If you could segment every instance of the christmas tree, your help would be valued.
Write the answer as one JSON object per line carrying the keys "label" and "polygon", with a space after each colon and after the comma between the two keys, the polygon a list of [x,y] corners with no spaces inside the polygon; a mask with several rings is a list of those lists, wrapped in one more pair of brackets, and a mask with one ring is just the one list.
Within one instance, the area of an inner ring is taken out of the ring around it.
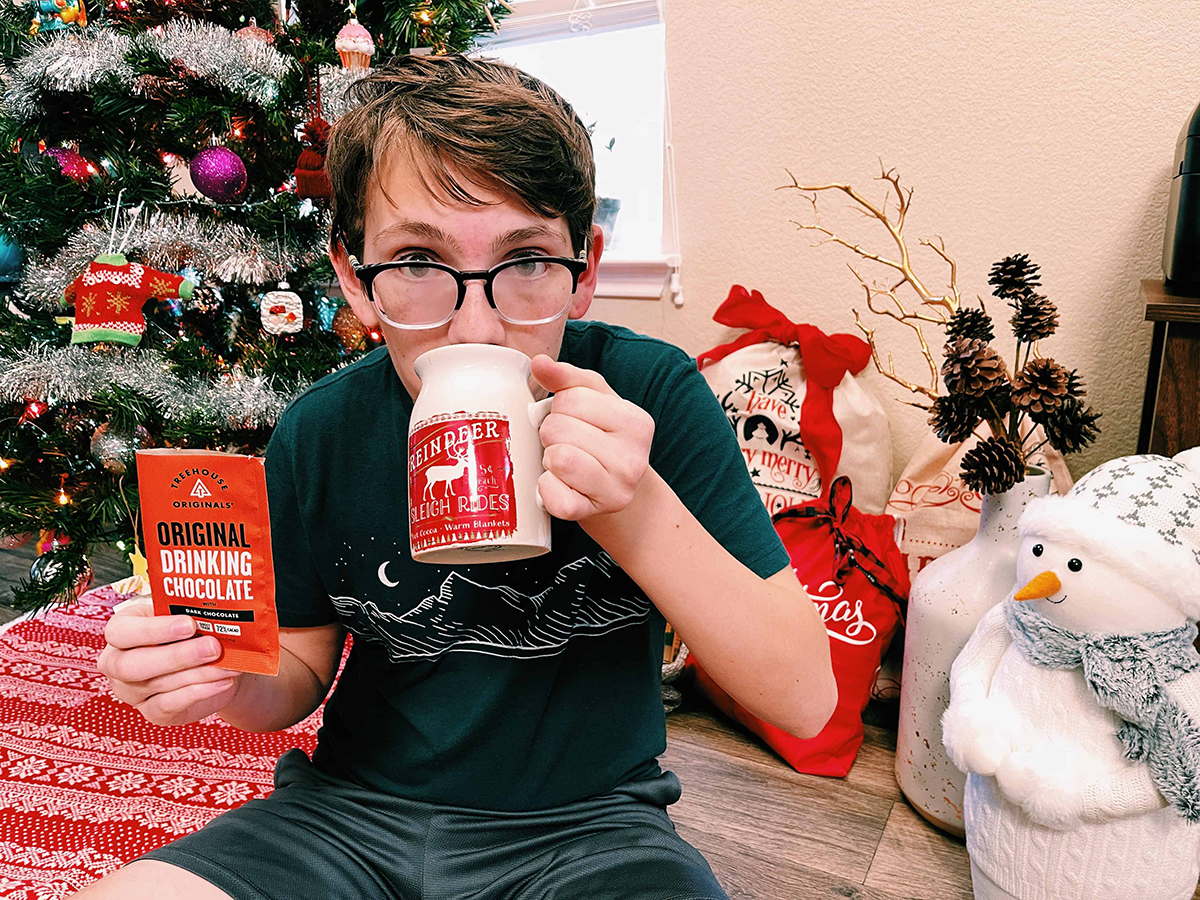
{"label": "christmas tree", "polygon": [[0,545],[13,546],[36,537],[45,550],[13,597],[19,610],[73,597],[91,579],[87,547],[107,542],[132,555],[141,544],[134,452],[149,446],[203,448],[260,454],[287,402],[323,375],[350,362],[379,342],[339,299],[325,252],[329,235],[328,182],[323,173],[324,137],[350,101],[346,89],[375,66],[403,52],[461,52],[510,9],[502,0],[345,5],[317,0],[276,5],[265,0],[33,0],[25,5],[0,7],[0,62],[5,70],[0,115],[0,282],[8,288],[0,307]]}

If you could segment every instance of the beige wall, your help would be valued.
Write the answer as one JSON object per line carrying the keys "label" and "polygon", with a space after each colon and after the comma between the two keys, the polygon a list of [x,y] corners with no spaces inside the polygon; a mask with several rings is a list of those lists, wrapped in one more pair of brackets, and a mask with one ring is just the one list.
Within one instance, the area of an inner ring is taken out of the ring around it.
{"label": "beige wall", "polygon": [[[940,234],[959,263],[959,283],[968,295],[983,294],[993,313],[1007,312],[988,292],[987,273],[994,260],[1024,251],[1043,267],[1043,289],[1060,306],[1061,333],[1043,344],[1043,352],[1082,372],[1094,405],[1104,411],[1102,440],[1070,463],[1077,474],[1135,448],[1150,336],[1138,299],[1139,278],[1158,275],[1174,141],[1187,115],[1200,99],[1200,2],[941,3],[904,0],[834,3],[752,0],[667,0],[667,54],[674,139],[685,306],[661,305],[661,335],[695,354],[732,334],[710,320],[733,282],[756,288],[791,316],[830,331],[854,331],[851,309],[863,296],[847,267],[850,252],[835,246],[816,247],[787,220],[805,216],[809,206],[796,192],[773,190],[788,180],[784,167],[813,182],[848,180],[881,200],[884,186],[873,182],[880,156],[917,190],[906,230],[930,289],[941,289],[946,269],[916,239]],[[876,376],[870,380],[890,411],[897,474],[924,432],[924,415],[893,400],[902,392]],[[828,222],[874,249],[892,250],[882,229],[845,212],[846,203],[828,196]],[[882,328],[879,333],[906,372],[922,371],[910,331]],[[1011,359],[1011,334],[1004,323],[998,346]]]}

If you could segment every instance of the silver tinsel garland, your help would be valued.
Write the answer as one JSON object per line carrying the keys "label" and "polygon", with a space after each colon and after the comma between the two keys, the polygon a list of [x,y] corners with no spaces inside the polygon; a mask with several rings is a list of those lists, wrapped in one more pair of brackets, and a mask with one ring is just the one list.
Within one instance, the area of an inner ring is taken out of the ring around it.
{"label": "silver tinsel garland", "polygon": [[45,113],[48,105],[45,92],[83,92],[110,77],[127,86],[131,95],[144,91],[126,57],[131,49],[152,52],[171,62],[177,60],[200,76],[264,107],[274,102],[278,95],[278,83],[288,69],[288,58],[264,42],[239,38],[228,29],[211,23],[178,19],[163,25],[161,35],[150,30],[133,38],[99,27],[61,33],[28,54],[8,75],[4,98],[5,112],[22,123]]}
{"label": "silver tinsel garland", "polygon": [[86,91],[103,78],[112,77],[132,87],[135,72],[125,59],[133,41],[127,36],[104,28],[91,28],[82,33],[74,29],[60,32],[48,41],[36,47],[8,73],[4,99],[5,112],[22,123],[45,113],[46,105],[43,91],[68,92]]}
{"label": "silver tinsel garland", "polygon": [[134,38],[137,43],[170,61],[178,60],[189,69],[240,96],[245,97],[264,107],[272,103],[278,95],[278,83],[288,69],[288,58],[263,41],[239,38],[230,30],[215,24],[196,20],[178,19],[163,25],[161,36],[150,30]]}
{"label": "silver tinsel garland", "polygon": [[348,95],[349,88],[362,78],[369,74],[371,70],[361,68],[349,69],[324,63],[319,70],[322,97],[323,117],[332,124],[357,105]]}
{"label": "silver tinsel garland", "polygon": [[289,393],[280,393],[264,376],[248,376],[236,370],[212,383],[199,378],[183,379],[171,372],[167,359],[156,350],[99,350],[77,346],[54,348],[34,346],[8,359],[0,358],[0,400],[23,401],[33,398],[54,402],[74,403],[92,399],[108,387],[117,386],[135,390],[155,403],[168,421],[179,421],[198,414],[203,420],[228,428],[256,428],[274,426],[289,402],[309,385],[302,383]]}
{"label": "silver tinsel garland", "polygon": [[[264,284],[278,281],[295,268],[315,264],[325,253],[324,247],[297,248],[290,244],[282,260],[277,242],[263,240],[250,230],[231,222],[206,219],[191,213],[159,210],[138,221],[126,243],[126,253],[155,268],[174,272],[191,265],[208,279],[249,284]],[[110,229],[98,223],[87,223],[54,257],[32,260],[24,268],[20,291],[25,298],[48,310],[62,309],[62,292],[94,258],[107,250]]]}

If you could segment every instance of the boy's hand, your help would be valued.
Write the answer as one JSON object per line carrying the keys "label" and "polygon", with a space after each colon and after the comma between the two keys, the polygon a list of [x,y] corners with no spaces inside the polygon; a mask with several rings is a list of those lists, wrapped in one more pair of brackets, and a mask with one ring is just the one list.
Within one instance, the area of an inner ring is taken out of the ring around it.
{"label": "boy's hand", "polygon": [[649,455],[655,426],[651,416],[635,404],[618,397],[599,373],[552,360],[543,353],[532,360],[532,373],[540,384],[554,394],[551,411],[541,426],[540,435],[544,447],[543,466],[546,471],[538,480],[539,491],[546,509],[556,518],[578,521],[597,515],[619,512],[629,505],[649,466]]}
{"label": "boy's hand", "polygon": [[241,673],[209,665],[220,656],[220,642],[212,636],[196,636],[196,621],[185,615],[155,616],[151,603],[137,602],[118,610],[105,626],[106,646],[99,656],[97,667],[108,679],[117,698],[137,708],[147,720],[156,725],[176,725],[200,720],[224,708],[236,695]]}

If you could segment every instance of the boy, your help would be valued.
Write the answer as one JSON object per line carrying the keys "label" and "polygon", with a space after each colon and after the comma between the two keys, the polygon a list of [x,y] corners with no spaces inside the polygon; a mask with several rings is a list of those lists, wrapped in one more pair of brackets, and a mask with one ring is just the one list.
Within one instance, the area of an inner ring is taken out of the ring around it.
{"label": "boy", "polygon": [[[313,760],[294,749],[279,760],[272,797],[251,802],[83,890],[84,897],[619,898],[702,900],[726,897],[701,856],[676,835],[664,808],[679,797],[679,781],[655,764],[666,743],[659,680],[664,614],[729,693],[754,713],[800,735],[816,734],[837,699],[823,623],[799,584],[751,484],[728,424],[691,359],[673,347],[612,326],[581,322],[593,295],[604,240],[593,225],[594,171],[589,134],[568,105],[544,84],[502,63],[458,57],[407,57],[359,82],[359,106],[338,122],[326,162],[334,192],[332,259],[347,299],[364,323],[383,329],[387,346],[321,381],[290,406],[272,436],[267,465],[282,651],[278,677],[243,675],[211,665],[218,651],[187,617],[158,617],[131,608],[110,619],[100,665],[117,695],[158,724],[183,724],[217,712],[233,726],[256,732],[288,727],[318,708],[333,681],[347,628],[355,634],[352,655],[328,705]],[[545,450],[540,492],[554,519],[552,553],[520,563],[443,567],[413,563],[407,543],[406,429],[419,382],[411,364],[428,349],[454,342],[513,346],[532,358],[535,391],[555,396],[540,433]],[[523,641],[520,627],[488,627],[535,602],[570,626],[555,646]],[[535,279],[517,291],[511,272]]]}

